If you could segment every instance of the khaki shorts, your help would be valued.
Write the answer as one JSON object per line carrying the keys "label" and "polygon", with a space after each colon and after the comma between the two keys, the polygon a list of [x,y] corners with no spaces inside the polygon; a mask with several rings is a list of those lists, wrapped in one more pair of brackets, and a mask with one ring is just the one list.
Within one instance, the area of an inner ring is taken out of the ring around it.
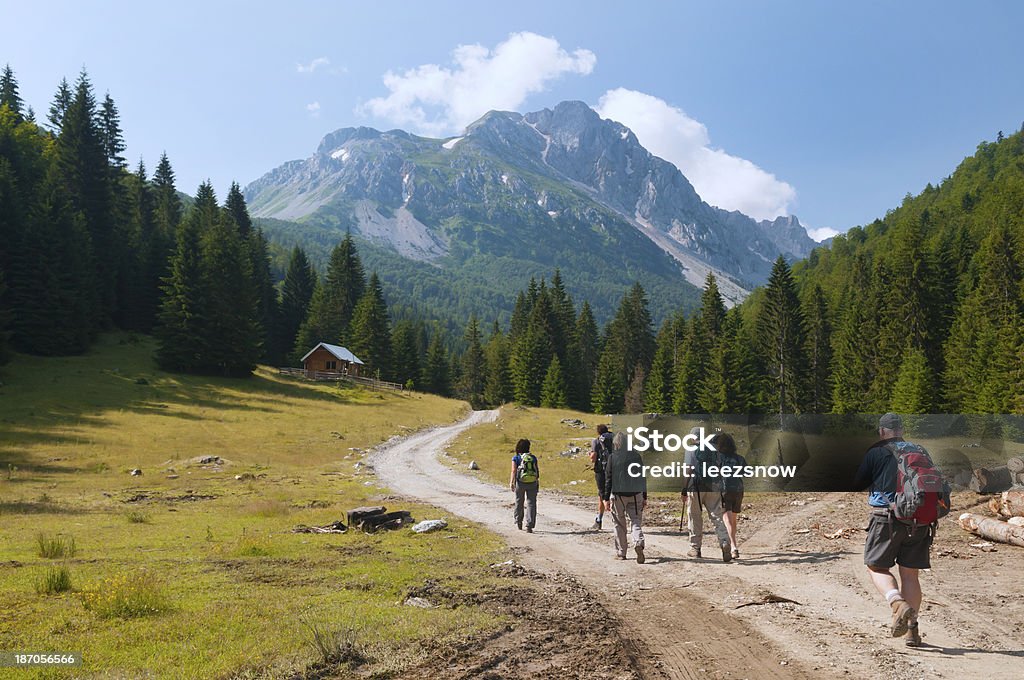
{"label": "khaki shorts", "polygon": [[864,553],[864,563],[871,568],[891,569],[895,563],[907,568],[920,569],[930,569],[930,551],[934,536],[933,528],[928,526],[913,527],[884,515],[872,514],[867,530]]}

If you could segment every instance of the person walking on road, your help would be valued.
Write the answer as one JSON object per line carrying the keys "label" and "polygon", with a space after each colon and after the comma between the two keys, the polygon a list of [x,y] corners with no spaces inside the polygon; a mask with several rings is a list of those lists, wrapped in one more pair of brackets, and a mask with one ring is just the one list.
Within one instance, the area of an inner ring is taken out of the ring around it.
{"label": "person walking on road", "polygon": [[590,527],[590,531],[600,531],[602,527],[603,516],[607,508],[603,497],[605,482],[605,470],[608,458],[612,449],[613,434],[605,424],[598,424],[596,430],[598,436],[592,442],[589,456],[594,469],[598,500],[598,513],[595,517],[595,523]]}
{"label": "person walking on road", "polygon": [[[868,504],[871,510],[864,551],[864,561],[874,585],[892,609],[891,637],[904,637],[906,646],[916,647],[922,644],[918,621],[922,600],[919,570],[930,568],[930,553],[938,518],[949,511],[949,487],[944,483],[926,451],[922,447],[903,440],[903,420],[898,414],[888,413],[880,418],[878,430],[880,440],[870,447],[858,470],[855,480],[855,489],[869,489]],[[889,570],[898,565],[899,583]]]}
{"label": "person walking on road", "polygon": [[[717,451],[701,448],[695,451],[687,451],[684,458],[685,470],[685,484],[682,496],[686,509],[690,548],[688,556],[696,558],[702,558],[703,520],[703,512],[706,510],[714,526],[721,551],[723,562],[732,562],[732,552],[730,539],[723,515],[721,479],[706,476],[703,471],[703,465],[716,466],[721,465]],[[704,433],[702,427],[693,427],[689,433],[700,439]]]}
{"label": "person walking on road", "polygon": [[537,496],[539,488],[539,467],[536,456],[530,452],[531,442],[527,439],[521,439],[517,442],[512,462],[509,486],[515,493],[515,502],[514,519],[518,529],[522,530],[525,518],[526,531],[531,534],[536,524],[537,512]]}
{"label": "person walking on road", "polygon": [[[627,520],[631,527],[632,541],[637,563],[642,565],[645,561],[645,542],[642,526],[642,517],[647,501],[647,488],[646,479],[633,464],[642,465],[642,458],[638,453],[629,449],[626,435],[620,432],[615,434],[612,440],[612,451],[606,462],[603,488],[601,498],[610,509],[615,529],[615,547],[617,559],[626,560],[628,547],[627,534]],[[630,474],[632,465],[634,474]]]}
{"label": "person walking on road", "polygon": [[[741,511],[744,493],[743,477],[731,475],[722,479],[722,509],[731,549],[731,557],[735,559],[739,558],[739,553],[737,539],[738,515]],[[746,459],[738,453],[734,438],[726,433],[719,433],[713,440],[715,447],[718,451],[722,465],[734,469],[741,468],[747,465]]]}

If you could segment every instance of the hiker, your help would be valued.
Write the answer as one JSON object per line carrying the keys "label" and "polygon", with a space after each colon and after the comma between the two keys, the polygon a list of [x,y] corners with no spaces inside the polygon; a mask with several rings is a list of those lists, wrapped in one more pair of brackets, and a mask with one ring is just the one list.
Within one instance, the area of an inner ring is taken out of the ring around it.
{"label": "hiker", "polygon": [[[686,510],[690,548],[688,557],[702,558],[703,520],[703,512],[706,510],[714,526],[724,562],[732,562],[732,553],[730,539],[723,515],[721,478],[708,478],[703,475],[703,465],[714,466],[720,465],[718,452],[701,448],[696,451],[687,451],[684,458],[685,470],[685,483],[682,497]],[[703,427],[693,427],[689,433],[699,439],[703,433]]]}
{"label": "hiker", "polygon": [[525,502],[525,515],[526,531],[531,534],[536,524],[537,504],[537,495],[539,487],[539,468],[536,456],[530,452],[531,444],[528,439],[520,439],[516,445],[512,463],[509,486],[515,493],[515,501],[514,519],[518,529],[522,530],[524,521],[524,500]]}
{"label": "hiker", "polygon": [[[744,493],[743,477],[731,475],[722,479],[722,508],[731,548],[731,557],[735,559],[739,558],[737,535],[738,514],[741,512]],[[716,435],[713,442],[720,455],[721,464],[728,467],[747,466],[747,460],[738,453],[734,437],[724,432]]]}
{"label": "hiker", "polygon": [[603,516],[607,508],[603,498],[605,482],[605,467],[612,448],[613,434],[604,423],[596,426],[597,436],[592,442],[589,456],[594,468],[598,499],[598,513],[595,517],[595,523],[590,527],[590,531],[600,531],[602,527]]}
{"label": "hiker", "polygon": [[642,474],[630,475],[629,470],[632,463],[642,465],[642,458],[638,453],[629,449],[626,435],[620,432],[613,435],[611,453],[607,458],[601,498],[610,509],[615,530],[615,541],[616,559],[626,560],[628,546],[626,525],[627,519],[631,526],[632,540],[638,564],[643,564],[645,560],[644,550],[645,542],[642,527],[642,515],[647,503],[647,490],[646,479]]}
{"label": "hiker", "polygon": [[[922,600],[919,569],[930,569],[930,551],[938,518],[948,512],[949,504],[948,488],[942,480],[926,451],[921,447],[903,440],[903,420],[898,414],[887,413],[879,419],[878,435],[881,439],[870,447],[858,470],[855,481],[855,489],[869,489],[868,503],[872,511],[865,541],[864,560],[874,586],[892,608],[891,637],[904,637],[906,646],[916,647],[921,645],[918,617]],[[898,564],[899,583],[889,570]]]}

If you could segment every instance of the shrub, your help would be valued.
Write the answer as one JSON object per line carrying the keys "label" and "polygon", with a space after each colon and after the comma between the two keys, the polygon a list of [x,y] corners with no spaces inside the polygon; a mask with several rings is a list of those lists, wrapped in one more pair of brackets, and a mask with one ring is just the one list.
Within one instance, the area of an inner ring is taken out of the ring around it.
{"label": "shrub", "polygon": [[367,656],[362,646],[357,640],[357,632],[355,627],[330,621],[322,616],[316,616],[308,613],[302,616],[300,620],[307,633],[308,642],[318,656],[321,663],[328,665],[342,664],[357,665],[366,661]]}
{"label": "shrub", "polygon": [[77,550],[74,538],[69,536],[65,536],[58,534],[51,537],[39,532],[37,536],[38,555],[43,558],[50,559],[70,558],[75,556]]}
{"label": "shrub", "polygon": [[35,582],[35,589],[38,595],[50,595],[70,591],[72,587],[70,572],[66,566],[63,565],[58,567],[49,567],[45,573]]}
{"label": "shrub", "polygon": [[140,510],[131,510],[125,515],[129,523],[146,524],[150,523],[150,516],[146,513]]}
{"label": "shrub", "polygon": [[105,579],[94,589],[83,593],[82,601],[85,608],[96,613],[101,618],[120,618],[125,619],[158,614],[169,609],[168,601],[159,582],[145,571],[119,574]]}

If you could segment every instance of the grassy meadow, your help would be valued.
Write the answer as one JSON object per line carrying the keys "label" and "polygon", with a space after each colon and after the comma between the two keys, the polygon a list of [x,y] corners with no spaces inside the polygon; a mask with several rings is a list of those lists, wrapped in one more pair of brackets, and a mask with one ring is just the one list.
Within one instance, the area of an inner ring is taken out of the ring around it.
{"label": "grassy meadow", "polygon": [[[420,535],[406,531],[325,535],[291,533],[296,525],[322,525],[344,518],[346,510],[366,503],[410,510],[417,519],[443,516],[439,510],[386,497],[369,472],[357,465],[364,450],[395,434],[457,419],[468,409],[464,403],[420,394],[388,394],[297,382],[263,366],[247,381],[162,374],[153,366],[151,341],[127,335],[109,335],[85,357],[46,359],[18,355],[0,376],[0,650],[83,653],[84,667],[70,671],[19,672],[18,677],[298,677],[316,670],[362,663],[360,671],[381,677],[470,634],[505,625],[473,606],[424,608],[402,605],[407,594],[423,587],[428,576],[456,593],[486,588],[503,546],[493,534],[456,518],[446,531]],[[221,464],[200,464],[194,457],[220,456]]]}

